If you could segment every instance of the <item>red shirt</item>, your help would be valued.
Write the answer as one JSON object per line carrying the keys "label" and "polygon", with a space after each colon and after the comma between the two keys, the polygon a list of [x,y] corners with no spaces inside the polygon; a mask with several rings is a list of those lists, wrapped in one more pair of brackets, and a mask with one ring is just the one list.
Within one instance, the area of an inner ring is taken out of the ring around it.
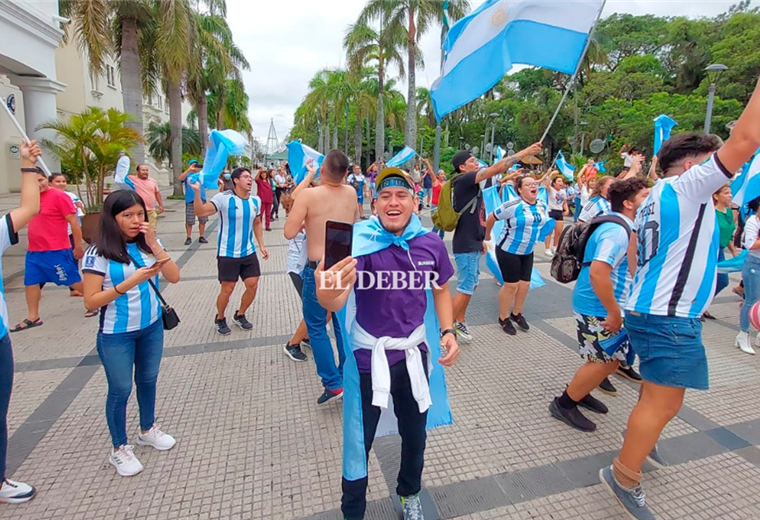
{"label": "red shirt", "polygon": [[258,196],[264,204],[269,204],[273,203],[273,194],[270,180],[268,178],[266,179],[259,178],[255,181],[258,188],[257,193]]}
{"label": "red shirt", "polygon": [[435,206],[439,205],[438,204],[441,188],[442,190],[443,183],[439,182],[437,186],[433,186],[432,189],[432,199],[431,204]]}
{"label": "red shirt", "polygon": [[45,191],[40,193],[40,212],[30,222],[28,226],[28,250],[34,252],[72,249],[69,240],[66,215],[76,215],[76,209],[71,198],[64,192],[50,187]]}

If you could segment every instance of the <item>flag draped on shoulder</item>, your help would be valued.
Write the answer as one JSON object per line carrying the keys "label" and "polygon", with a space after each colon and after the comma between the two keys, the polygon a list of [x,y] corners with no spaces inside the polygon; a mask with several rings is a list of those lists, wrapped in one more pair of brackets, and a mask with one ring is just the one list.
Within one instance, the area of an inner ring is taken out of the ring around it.
{"label": "flag draped on shoulder", "polygon": [[546,68],[571,75],[575,72],[584,52],[589,34],[600,14],[605,0],[488,0],[468,16],[461,19],[451,28],[443,46],[445,56],[440,78],[436,80],[430,91],[435,114],[438,120],[488,91],[516,64]]}
{"label": "flag draped on shoulder", "polygon": [[[337,314],[343,330],[343,346],[346,358],[343,374],[344,383],[343,406],[343,477],[351,482],[368,476],[362,417],[362,404],[358,370],[354,353],[357,343],[354,339],[356,332],[355,288],[344,307]],[[427,304],[424,319],[430,366],[429,377],[429,387],[432,403],[427,412],[427,430],[453,423],[448,399],[444,372],[437,360],[441,357],[439,327],[434,305],[432,290],[427,289]],[[414,214],[401,237],[386,231],[376,217],[354,224],[352,251],[355,258],[375,253],[395,245],[409,251],[408,241],[429,232]],[[390,405],[382,410],[375,437],[393,434],[398,431],[395,416]]]}
{"label": "flag draped on shoulder", "polygon": [[128,178],[130,167],[130,159],[127,155],[123,155],[117,162],[114,174],[114,184],[120,189],[130,189],[134,190],[134,183]]}
{"label": "flag draped on shoulder", "polygon": [[557,154],[556,164],[559,170],[564,176],[570,180],[574,179],[575,168],[566,161],[561,151]]}
{"label": "flag draped on shoulder", "polygon": [[319,168],[324,160],[324,156],[315,150],[304,144],[299,141],[294,141],[286,145],[288,152],[288,163],[295,183],[298,184],[304,179],[307,173],[307,164],[309,160],[313,160],[314,164],[317,168],[317,177],[319,174]]}
{"label": "flag draped on shoulder", "polygon": [[653,151],[655,155],[658,153],[663,143],[669,139],[673,127],[677,126],[677,122],[663,113],[654,120],[654,147]]}
{"label": "flag draped on shoulder", "polygon": [[386,166],[391,167],[397,167],[413,159],[416,154],[415,150],[408,146],[405,146],[402,150],[395,155],[388,161],[387,160]]}

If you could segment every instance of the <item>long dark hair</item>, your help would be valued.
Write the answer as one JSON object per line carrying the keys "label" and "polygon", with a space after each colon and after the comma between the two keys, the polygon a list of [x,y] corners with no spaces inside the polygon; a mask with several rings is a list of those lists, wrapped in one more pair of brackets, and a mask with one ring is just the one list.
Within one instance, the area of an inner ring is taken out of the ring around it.
{"label": "long dark hair", "polygon": [[[105,200],[102,209],[98,234],[95,243],[99,255],[111,260],[126,264],[131,263],[127,254],[126,240],[116,220],[116,215],[137,204],[141,206],[145,215],[145,222],[148,222],[147,212],[144,201],[136,192],[129,190],[117,190],[108,195]],[[134,241],[140,250],[152,256],[152,251],[147,245],[144,234],[138,233]]]}

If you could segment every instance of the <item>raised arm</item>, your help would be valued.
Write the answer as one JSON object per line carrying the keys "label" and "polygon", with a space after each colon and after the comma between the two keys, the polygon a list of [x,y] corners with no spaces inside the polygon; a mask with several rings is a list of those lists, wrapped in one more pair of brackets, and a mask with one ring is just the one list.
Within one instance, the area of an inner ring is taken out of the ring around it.
{"label": "raised arm", "polygon": [[542,144],[538,142],[519,152],[511,156],[505,157],[491,166],[483,169],[477,174],[476,182],[479,183],[492,177],[497,174],[506,172],[510,167],[529,155],[537,155],[542,149]]}
{"label": "raised arm", "polygon": [[13,229],[16,233],[27,225],[35,215],[39,214],[40,206],[40,193],[37,179],[38,173],[32,169],[36,168],[37,157],[41,156],[41,150],[36,140],[29,143],[23,142],[20,149],[22,169],[30,169],[31,171],[22,171],[22,183],[20,201],[20,205],[9,213],[13,224]]}
{"label": "raised arm", "polygon": [[720,163],[732,174],[738,170],[742,165],[750,159],[760,146],[760,81],[757,82],[752,96],[733,129],[729,138],[724,145],[717,153]]}
{"label": "raised arm", "polygon": [[193,183],[189,185],[194,192],[194,196],[193,205],[196,216],[201,217],[209,216],[216,212],[217,210],[216,206],[211,202],[203,202],[200,195],[200,183]]}

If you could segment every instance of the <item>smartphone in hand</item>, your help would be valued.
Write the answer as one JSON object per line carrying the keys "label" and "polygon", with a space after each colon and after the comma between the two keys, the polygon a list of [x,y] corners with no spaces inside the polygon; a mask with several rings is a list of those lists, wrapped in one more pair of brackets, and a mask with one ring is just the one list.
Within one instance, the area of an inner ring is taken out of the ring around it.
{"label": "smartphone in hand", "polygon": [[328,269],[334,265],[352,254],[353,224],[343,222],[327,220],[326,224],[325,237],[325,263],[324,268]]}

